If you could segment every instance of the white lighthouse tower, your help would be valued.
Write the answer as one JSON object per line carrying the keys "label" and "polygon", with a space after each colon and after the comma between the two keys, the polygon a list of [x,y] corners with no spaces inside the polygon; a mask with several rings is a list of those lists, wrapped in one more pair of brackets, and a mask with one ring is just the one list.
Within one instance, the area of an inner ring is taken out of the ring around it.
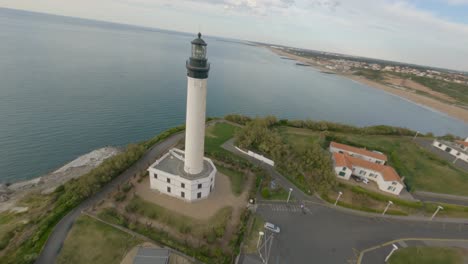
{"label": "white lighthouse tower", "polygon": [[186,63],[188,84],[187,85],[186,127],[185,150],[185,162],[184,171],[190,174],[197,174],[201,172],[203,168],[204,146],[205,129],[206,109],[207,82],[210,65],[207,61],[206,55],[207,45],[201,37],[201,33],[199,33],[198,38],[192,41],[192,51],[191,56]]}
{"label": "white lighthouse tower", "polygon": [[207,82],[210,65],[207,60],[207,44],[201,37],[201,33],[199,33],[197,38],[191,42],[192,46],[191,55],[189,59],[186,63],[187,73],[187,101],[186,118],[185,151],[173,148],[166,154],[159,159],[148,168],[150,179],[150,188],[171,196],[188,201],[192,201],[205,198],[213,191],[215,184],[216,168],[211,160],[204,157],[204,148],[207,86]]}

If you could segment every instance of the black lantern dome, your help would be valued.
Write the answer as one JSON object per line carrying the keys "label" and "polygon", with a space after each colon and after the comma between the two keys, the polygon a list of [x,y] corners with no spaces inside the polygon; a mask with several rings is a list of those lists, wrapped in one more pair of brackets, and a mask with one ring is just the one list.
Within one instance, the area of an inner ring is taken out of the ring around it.
{"label": "black lantern dome", "polygon": [[192,77],[190,78],[204,79],[208,78],[208,73],[210,68],[210,64],[207,61],[206,53],[207,49],[207,45],[205,41],[201,37],[201,33],[198,33],[198,37],[191,42],[192,46],[191,56],[186,63],[187,72],[187,76]]}

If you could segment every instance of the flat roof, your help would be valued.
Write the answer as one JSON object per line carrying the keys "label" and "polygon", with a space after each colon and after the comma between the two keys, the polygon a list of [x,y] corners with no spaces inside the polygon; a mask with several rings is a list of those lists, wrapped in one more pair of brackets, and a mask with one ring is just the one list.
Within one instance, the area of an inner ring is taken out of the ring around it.
{"label": "flat roof", "polygon": [[204,159],[203,162],[203,169],[200,173],[196,174],[188,174],[184,169],[184,157],[185,153],[183,151],[176,149],[171,149],[168,154],[164,156],[159,160],[151,166],[152,168],[172,174],[177,175],[189,180],[193,180],[208,177],[214,169],[212,165],[208,160]]}
{"label": "flat roof", "polygon": [[136,264],[168,264],[169,262],[169,253],[170,253],[168,249],[160,248],[149,248],[139,247],[136,255],[134,258],[133,263]]}
{"label": "flat roof", "polygon": [[441,140],[437,140],[437,141],[446,145],[453,149],[457,150],[459,152],[463,153],[468,154],[468,151],[463,149],[459,146],[461,144],[459,143],[464,141],[458,141],[457,142],[457,143],[449,141]]}

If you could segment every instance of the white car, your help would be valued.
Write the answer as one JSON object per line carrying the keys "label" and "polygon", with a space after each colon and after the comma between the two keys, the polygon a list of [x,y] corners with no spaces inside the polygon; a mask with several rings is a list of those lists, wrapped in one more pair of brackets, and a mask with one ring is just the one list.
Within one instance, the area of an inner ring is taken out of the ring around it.
{"label": "white car", "polygon": [[370,181],[366,178],[364,178],[363,181],[364,184],[368,184],[369,182]]}
{"label": "white car", "polygon": [[264,228],[272,232],[276,233],[280,233],[280,228],[277,226],[271,223],[267,222],[266,224],[265,222]]}

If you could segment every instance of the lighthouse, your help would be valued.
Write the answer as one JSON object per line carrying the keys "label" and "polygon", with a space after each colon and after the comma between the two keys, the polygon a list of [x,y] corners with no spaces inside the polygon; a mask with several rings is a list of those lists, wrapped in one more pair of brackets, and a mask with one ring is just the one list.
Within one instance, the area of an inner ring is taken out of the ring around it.
{"label": "lighthouse", "polygon": [[201,172],[203,167],[205,130],[206,108],[207,85],[208,75],[210,69],[210,65],[207,60],[207,44],[201,37],[201,33],[198,33],[198,37],[192,41],[191,54],[190,58],[186,61],[187,75],[187,96],[186,119],[185,157],[185,162],[184,171],[190,174],[197,174]]}
{"label": "lighthouse", "polygon": [[150,188],[155,191],[190,202],[200,200],[208,197],[215,187],[215,179],[217,170],[212,161],[204,156],[204,149],[207,87],[208,74],[210,69],[210,65],[207,59],[207,44],[202,38],[201,33],[198,33],[198,37],[191,41],[191,54],[189,58],[186,62],[187,76],[187,95],[186,118],[185,145],[185,151],[174,148],[170,150],[164,155],[153,163],[148,169],[150,180]]}

